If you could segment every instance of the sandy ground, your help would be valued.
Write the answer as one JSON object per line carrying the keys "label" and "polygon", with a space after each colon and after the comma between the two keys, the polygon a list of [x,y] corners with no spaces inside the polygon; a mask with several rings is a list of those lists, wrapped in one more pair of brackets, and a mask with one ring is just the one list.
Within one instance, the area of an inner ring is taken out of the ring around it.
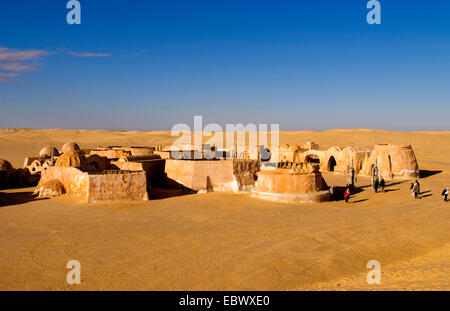
{"label": "sandy ground", "polygon": [[[167,190],[155,189],[153,199],[147,202],[122,202],[91,204],[77,203],[64,196],[52,199],[35,200],[31,195],[33,188],[0,191],[0,290],[387,290],[450,290],[450,204],[443,202],[440,194],[444,186],[450,185],[450,133],[400,133],[366,130],[336,130],[323,132],[281,132],[281,143],[317,142],[324,148],[334,145],[389,143],[412,144],[425,178],[421,180],[422,200],[414,200],[409,193],[409,181],[388,184],[386,193],[373,194],[367,178],[360,178],[361,191],[352,197],[349,205],[341,201],[318,204],[281,204],[254,199],[248,194],[213,193],[179,196]],[[17,167],[21,167],[24,156],[37,154],[41,146],[51,143],[59,147],[66,141],[76,141],[84,148],[115,144],[140,145],[169,144],[173,139],[168,132],[131,132],[36,130],[0,130],[0,158],[8,159]],[[82,284],[70,286],[66,283],[66,263],[73,258],[81,263]],[[381,285],[368,285],[366,281],[368,260],[378,260],[381,265]],[[341,185],[345,184],[345,176],[325,174],[328,184]]]}

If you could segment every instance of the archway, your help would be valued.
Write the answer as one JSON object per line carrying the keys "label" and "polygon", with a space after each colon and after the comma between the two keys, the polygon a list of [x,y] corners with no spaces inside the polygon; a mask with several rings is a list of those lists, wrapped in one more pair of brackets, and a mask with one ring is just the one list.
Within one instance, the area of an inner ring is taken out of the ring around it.
{"label": "archway", "polygon": [[314,154],[310,154],[312,155],[308,155],[305,159],[305,162],[309,163],[313,163],[320,164],[320,161],[319,156],[318,156]]}
{"label": "archway", "polygon": [[335,167],[337,166],[337,163],[334,157],[335,156],[331,156],[328,162],[328,163],[327,167],[328,171],[332,172],[335,171]]}

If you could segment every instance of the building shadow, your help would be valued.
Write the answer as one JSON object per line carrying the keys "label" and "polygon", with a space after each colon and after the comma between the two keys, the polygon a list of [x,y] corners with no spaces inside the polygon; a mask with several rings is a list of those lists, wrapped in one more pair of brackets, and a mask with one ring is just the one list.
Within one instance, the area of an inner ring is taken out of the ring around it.
{"label": "building shadow", "polygon": [[188,193],[184,190],[181,188],[174,188],[170,189],[166,188],[160,188],[152,187],[151,191],[150,200],[160,200],[174,197],[183,196],[191,194],[193,194],[192,192]]}
{"label": "building shadow", "polygon": [[443,172],[442,170],[420,170],[419,173],[419,177],[422,178],[426,178],[434,175],[439,174]]}
{"label": "building shadow", "polygon": [[168,198],[181,196],[194,194],[198,193],[198,192],[183,185],[172,179],[166,177],[161,184],[156,187],[151,187],[150,194],[150,200],[159,200]]}
{"label": "building shadow", "polygon": [[24,192],[8,193],[0,192],[0,207],[2,207],[27,203],[33,201],[47,200],[49,198],[38,198],[32,193],[34,192]]}
{"label": "building shadow", "polygon": [[[344,194],[347,188],[348,187],[336,186],[335,192],[333,197],[332,197],[330,201],[343,201],[344,199]],[[352,189],[351,192],[351,196],[350,198],[355,195],[364,191],[363,188],[364,187],[357,187]]]}

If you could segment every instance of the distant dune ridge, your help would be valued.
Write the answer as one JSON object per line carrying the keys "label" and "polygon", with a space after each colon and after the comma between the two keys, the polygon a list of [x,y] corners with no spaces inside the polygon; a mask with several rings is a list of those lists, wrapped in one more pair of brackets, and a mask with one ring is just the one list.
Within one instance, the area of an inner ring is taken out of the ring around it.
{"label": "distant dune ridge", "polygon": [[[369,178],[359,177],[360,191],[352,196],[348,205],[342,201],[321,203],[287,204],[260,200],[247,194],[216,193],[174,196],[156,188],[153,199],[144,202],[79,204],[63,197],[35,200],[30,196],[31,188],[0,191],[0,290],[69,290],[73,289],[100,290],[274,290],[408,289],[450,290],[448,279],[450,272],[450,204],[442,202],[441,190],[450,184],[450,132],[394,132],[361,129],[349,130],[280,132],[280,144],[296,144],[314,141],[323,149],[334,146],[387,144],[412,145],[421,170],[422,200],[414,200],[409,193],[410,181],[388,183],[387,192],[375,194],[371,188]],[[22,167],[25,156],[38,155],[44,145],[60,148],[67,142],[76,142],[82,150],[111,145],[169,145],[177,138],[164,131],[152,132],[122,131],[2,129],[0,133],[0,159],[6,159],[15,167]],[[73,259],[79,260],[82,267],[82,283],[75,288],[66,283],[66,263]],[[370,260],[379,260],[382,270],[381,285],[366,284],[366,263]],[[324,177],[328,185],[345,185],[345,176],[325,173]]]}

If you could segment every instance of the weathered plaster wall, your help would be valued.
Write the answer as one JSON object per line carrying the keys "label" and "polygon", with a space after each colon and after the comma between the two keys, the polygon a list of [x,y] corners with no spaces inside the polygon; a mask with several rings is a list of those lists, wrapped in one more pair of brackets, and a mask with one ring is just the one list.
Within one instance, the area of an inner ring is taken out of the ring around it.
{"label": "weathered plaster wall", "polygon": [[259,172],[258,175],[257,187],[253,190],[253,195],[265,199],[283,202],[317,202],[329,200],[330,195],[328,190],[328,186],[319,171],[317,166],[317,169],[311,169],[308,171],[301,171],[299,172],[294,170],[280,169]]}
{"label": "weathered plaster wall", "polygon": [[232,191],[237,192],[254,184],[254,175],[259,169],[259,162],[255,160],[224,160],[206,161],[172,160],[166,160],[165,170],[168,178],[172,179],[188,188],[197,191],[207,190],[222,191]]}
{"label": "weathered plaster wall", "polygon": [[166,160],[162,159],[155,159],[151,160],[146,160],[135,162],[129,162],[115,161],[111,163],[122,170],[139,171],[146,171],[148,181],[152,184],[156,184],[160,183],[164,179],[165,171],[165,166]]}
{"label": "weathered plaster wall", "polygon": [[132,172],[113,174],[92,174],[88,175],[88,192],[87,196],[89,202],[121,200],[148,200],[147,184],[147,180],[145,172]]}
{"label": "weathered plaster wall", "polygon": [[361,174],[369,176],[371,175],[373,165],[377,160],[377,165],[379,169],[379,175],[382,176],[386,179],[392,179],[397,178],[402,179],[419,178],[419,166],[413,150],[410,145],[390,145],[386,144],[384,145],[376,145],[368,160],[364,164]]}
{"label": "weathered plaster wall", "polygon": [[72,167],[48,167],[46,170],[42,171],[41,176],[38,187],[52,180],[56,180],[60,181],[63,185],[66,193],[72,194],[82,199],[88,199],[88,186],[89,180],[88,173],[85,173],[76,168]]}

